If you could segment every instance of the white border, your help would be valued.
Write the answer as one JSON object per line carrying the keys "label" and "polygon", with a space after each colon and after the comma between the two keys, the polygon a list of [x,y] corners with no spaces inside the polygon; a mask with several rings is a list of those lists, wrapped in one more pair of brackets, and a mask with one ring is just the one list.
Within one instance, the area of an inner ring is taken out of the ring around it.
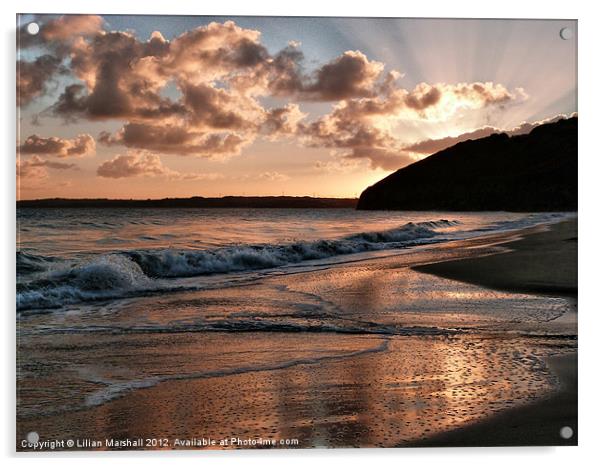
{"label": "white border", "polygon": [[600,390],[600,352],[601,312],[596,292],[600,285],[600,272],[595,262],[599,258],[602,215],[600,190],[602,171],[600,140],[601,111],[600,86],[601,81],[599,50],[602,17],[594,2],[578,1],[561,1],[531,2],[523,0],[506,0],[499,2],[472,1],[468,0],[408,2],[379,0],[364,2],[309,0],[290,2],[274,0],[222,0],[215,2],[172,0],[165,2],[128,2],[121,0],[105,0],[101,2],[21,0],[15,5],[2,4],[3,71],[0,75],[3,107],[1,128],[4,153],[1,158],[3,179],[1,265],[2,308],[4,337],[1,347],[5,372],[0,388],[4,405],[0,434],[3,453],[11,464],[15,459],[14,393],[15,321],[14,317],[15,289],[15,176],[15,13],[82,13],[246,15],[441,17],[579,19],[579,155],[580,159],[579,182],[579,313],[579,416],[579,447],[543,448],[424,449],[368,450],[334,450],[211,452],[138,452],[93,454],[23,454],[16,456],[28,463],[38,460],[48,462],[101,464],[108,460],[119,460],[130,463],[158,464],[175,460],[193,463],[220,463],[240,460],[247,464],[325,464],[339,458],[350,464],[362,464],[371,460],[392,464],[415,463],[422,465],[448,463],[502,465],[508,463],[544,462],[548,465],[580,464],[596,456],[601,416],[597,394]]}

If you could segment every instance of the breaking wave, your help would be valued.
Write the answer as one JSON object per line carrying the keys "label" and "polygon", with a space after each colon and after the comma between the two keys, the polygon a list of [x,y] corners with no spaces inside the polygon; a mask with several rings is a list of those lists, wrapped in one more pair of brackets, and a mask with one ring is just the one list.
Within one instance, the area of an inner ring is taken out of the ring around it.
{"label": "breaking wave", "polygon": [[134,251],[123,253],[140,266],[146,275],[155,278],[172,278],[273,268],[309,260],[315,260],[355,253],[411,246],[422,243],[438,234],[434,229],[455,225],[453,221],[441,220],[436,222],[409,223],[399,228],[378,232],[364,232],[339,239],[321,240],[306,242],[302,241],[275,245],[245,245],[198,251],[158,250]]}
{"label": "breaking wave", "polygon": [[40,256],[29,253],[18,251],[16,257],[16,262],[17,276],[23,276],[47,270],[51,263],[55,261],[53,257]]}
{"label": "breaking wave", "polygon": [[134,291],[148,289],[152,280],[144,274],[138,265],[126,257],[118,254],[111,254],[94,259],[87,263],[57,270],[50,271],[41,278],[35,279],[27,283],[21,283],[17,285],[17,309],[22,310],[36,308],[55,308],[67,304],[84,301],[122,297]]}
{"label": "breaking wave", "polygon": [[119,252],[99,256],[84,263],[66,264],[50,267],[48,258],[18,252],[17,261],[24,273],[39,272],[34,279],[17,285],[17,310],[55,308],[72,303],[127,297],[146,292],[173,289],[173,283],[169,284],[163,279],[169,279],[274,268],[310,260],[318,260],[342,255],[379,250],[404,248],[436,241],[437,229],[457,225],[456,221],[440,220],[430,222],[408,223],[398,228],[377,232],[364,232],[337,239],[324,239],[313,241],[300,241],[282,244],[238,245],[206,250],[142,250]]}

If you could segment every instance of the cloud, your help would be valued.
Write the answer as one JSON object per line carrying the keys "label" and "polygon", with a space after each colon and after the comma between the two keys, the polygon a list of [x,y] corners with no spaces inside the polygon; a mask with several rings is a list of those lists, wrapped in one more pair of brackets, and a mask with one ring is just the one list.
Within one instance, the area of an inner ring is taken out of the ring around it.
{"label": "cloud", "polygon": [[288,175],[277,171],[266,171],[258,173],[247,173],[243,175],[232,176],[231,179],[241,181],[254,181],[261,180],[273,182],[282,181],[286,181],[292,178]]}
{"label": "cloud", "polygon": [[340,56],[319,68],[315,73],[312,81],[298,90],[300,98],[310,100],[333,101],[347,99],[373,96],[375,92],[375,84],[385,67],[381,62],[371,61],[362,53],[358,51],[346,51]]}
{"label": "cloud", "polygon": [[543,124],[552,123],[564,119],[572,118],[577,116],[577,112],[574,112],[570,114],[561,114],[551,117],[533,122],[524,122],[514,127],[507,130],[500,130],[512,136],[518,135],[527,134],[534,128]]}
{"label": "cloud", "polygon": [[269,57],[268,51],[260,42],[260,31],[241,28],[232,21],[222,23],[213,22],[206,26],[202,26],[186,32],[177,37],[170,43],[169,52],[164,58],[153,63],[158,71],[169,75],[176,76],[178,80],[194,84],[211,81],[226,77],[231,73],[243,70],[250,72],[262,66]]}
{"label": "cloud", "polygon": [[344,101],[344,105],[340,105],[335,108],[336,112],[340,114],[344,112],[359,119],[364,118],[373,118],[397,120],[402,119],[420,119],[434,121],[441,121],[449,119],[461,110],[476,110],[492,106],[497,106],[507,104],[511,102],[521,102],[528,98],[522,87],[510,91],[500,84],[484,83],[435,84],[421,83],[409,91],[392,83],[397,81],[389,79],[387,83],[379,87],[383,91],[373,97]]}
{"label": "cloud", "polygon": [[100,16],[92,15],[64,15],[60,17],[47,20],[45,22],[35,21],[41,26],[37,35],[31,35],[27,30],[28,24],[23,24],[18,31],[18,46],[23,49],[38,46],[45,46],[53,49],[55,53],[60,52],[67,52],[65,46],[69,43],[79,39],[79,38],[93,36],[101,31],[104,21]]}
{"label": "cloud", "polygon": [[328,172],[332,172],[349,173],[355,171],[359,169],[365,169],[365,165],[362,160],[355,159],[355,160],[347,158],[336,157],[331,160],[324,161],[320,160],[315,162],[314,167],[317,170]]}
{"label": "cloud", "polygon": [[170,180],[214,180],[222,178],[222,174],[210,173],[183,173],[176,171],[164,166],[159,156],[155,154],[142,152],[133,152],[122,155],[118,155],[111,159],[101,164],[97,169],[97,175],[106,178],[126,178],[142,176],[158,177],[157,176],[165,177]]}
{"label": "cloud", "polygon": [[40,39],[46,42],[63,42],[76,39],[82,36],[88,36],[93,35],[101,31],[104,21],[101,16],[93,15],[65,15],[56,19],[50,20],[42,25],[38,35]]}
{"label": "cloud", "polygon": [[21,178],[42,179],[48,177],[48,168],[61,170],[77,168],[75,164],[52,161],[44,159],[37,155],[35,155],[28,159],[18,159],[16,168],[17,170],[17,176]]}
{"label": "cloud", "polygon": [[301,130],[306,145],[310,147],[321,147],[334,149],[336,154],[342,158],[351,159],[365,159],[369,161],[372,168],[382,168],[387,170],[397,168],[412,161],[401,149],[399,141],[387,131],[378,128],[356,118],[345,118],[346,113],[340,114],[334,113],[309,125],[303,126]]}
{"label": "cloud", "polygon": [[234,133],[212,133],[208,134],[185,127],[168,125],[162,126],[146,123],[127,123],[114,136],[107,132],[100,133],[98,141],[106,145],[122,145],[128,148],[144,150],[168,154],[192,155],[216,158],[222,158],[239,154],[243,147],[251,142]]}
{"label": "cloud", "polygon": [[511,92],[502,86],[491,83],[462,83],[454,85],[442,84],[431,85],[424,83],[417,85],[411,92],[395,84],[399,76],[391,73],[377,87],[375,96],[344,100],[334,105],[331,112],[310,123],[299,123],[298,133],[306,146],[313,147],[322,147],[337,150],[340,157],[350,159],[364,159],[369,161],[371,167],[392,170],[410,164],[418,159],[391,130],[402,120],[422,119],[435,121],[448,119],[458,112],[465,109],[478,109],[494,105],[500,105],[526,98],[521,88]]}
{"label": "cloud", "polygon": [[291,178],[287,175],[276,171],[268,171],[261,173],[256,177],[263,180],[274,181],[285,181],[290,179]]}
{"label": "cloud", "polygon": [[189,121],[195,128],[206,129],[243,131],[250,129],[254,126],[253,120],[261,115],[261,108],[254,102],[208,84],[193,85],[189,84],[182,84],[183,102],[189,112]]}
{"label": "cloud", "polygon": [[49,52],[39,56],[32,61],[22,60],[17,60],[17,105],[26,106],[35,98],[45,95],[48,90],[48,84],[54,81],[58,74],[67,74],[69,70],[63,63],[63,59],[68,56],[75,42],[82,42],[84,38],[96,35],[102,30],[103,21],[101,17],[88,15],[66,15],[40,23],[40,29],[37,35],[28,34],[27,28],[28,24],[23,24],[17,32],[18,48],[23,49],[34,47],[41,47]]}
{"label": "cloud", "polygon": [[302,120],[307,117],[306,113],[302,112],[297,104],[291,103],[283,107],[274,108],[266,111],[260,129],[262,133],[272,138],[276,137],[293,135],[298,131],[299,125]]}
{"label": "cloud", "polygon": [[491,82],[476,82],[472,83],[440,84],[431,85],[424,83],[418,85],[412,92],[408,93],[404,100],[405,104],[423,118],[433,121],[443,121],[452,117],[461,110],[476,110],[489,107],[502,107],[506,105],[524,102],[529,98],[523,88],[517,88],[510,90],[500,84],[495,84]]}
{"label": "cloud", "polygon": [[372,119],[372,114],[370,109],[364,112],[356,105],[356,101],[346,101],[334,107],[332,112],[308,124],[300,124],[299,133],[304,144],[310,147],[320,147],[332,149],[342,158],[351,159],[364,159],[369,161],[372,168],[394,169],[412,161],[402,150],[400,142],[385,128],[379,127]]}
{"label": "cloud", "polygon": [[118,155],[100,165],[97,170],[97,175],[106,178],[119,178],[139,176],[143,175],[148,176],[153,176],[164,175],[166,170],[161,161],[160,157],[155,154],[143,153],[131,153],[133,154]]}
{"label": "cloud", "polygon": [[32,154],[56,156],[60,158],[75,157],[80,157],[94,154],[96,146],[94,138],[88,134],[81,134],[76,137],[71,139],[67,139],[56,137],[42,137],[34,134],[30,136],[21,144],[17,147],[17,151],[21,154]]}
{"label": "cloud", "polygon": [[[269,135],[274,135],[275,117],[271,110],[266,110],[252,95],[252,88],[259,82],[265,81],[265,67],[269,65],[268,52],[258,41],[260,32],[240,28],[232,22],[212,23],[187,32],[168,42],[159,32],[154,32],[148,41],[140,41],[129,33],[116,31],[98,33],[90,40],[81,40],[72,46],[70,67],[74,75],[83,82],[67,85],[49,112],[70,121],[78,119],[99,120],[116,119],[127,121],[115,135],[102,134],[101,142],[157,152],[211,157],[235,155],[267,128]],[[169,83],[175,85],[179,94],[177,99],[166,97],[162,92]],[[291,132],[284,123],[276,129]]]}
{"label": "cloud", "polygon": [[412,144],[405,147],[405,150],[416,153],[423,154],[432,154],[461,142],[472,139],[478,139],[499,132],[499,130],[490,126],[486,126],[472,131],[466,132],[456,136],[449,136],[437,139],[427,139]]}
{"label": "cloud", "polygon": [[505,133],[512,136],[530,133],[532,129],[540,125],[557,121],[568,118],[573,115],[558,114],[557,116],[542,120],[533,122],[524,122],[517,126],[509,129],[501,129],[490,126],[485,126],[472,131],[462,133],[456,136],[449,136],[437,139],[427,139],[405,146],[404,150],[410,152],[421,154],[432,154],[461,142],[469,140],[482,138],[497,133]]}
{"label": "cloud", "polygon": [[350,159],[363,159],[368,160],[371,168],[375,169],[379,168],[385,170],[395,170],[399,168],[410,164],[417,161],[404,151],[389,150],[384,148],[364,147],[360,148],[354,148],[350,152],[343,155],[343,157]]}
{"label": "cloud", "polygon": [[220,180],[224,178],[224,175],[217,173],[184,173],[170,170],[167,175],[168,179],[172,180],[187,181],[209,181]]}
{"label": "cloud", "polygon": [[[394,128],[402,120],[447,121],[460,112],[503,107],[523,101],[528,97],[522,88],[508,89],[501,84],[492,82],[419,84],[408,90],[400,82],[403,75],[397,71],[387,71],[383,63],[371,60],[361,51],[349,50],[309,70],[299,43],[291,42],[282,50],[272,53],[262,44],[260,31],[241,27],[231,21],[200,26],[169,40],[156,30],[146,41],[127,31],[107,31],[101,17],[77,15],[55,18],[42,23],[38,40],[22,38],[21,47],[46,46],[48,76],[56,75],[65,67],[76,81],[66,84],[47,113],[68,121],[83,119],[91,121],[118,120],[123,126],[113,133],[103,132],[98,138],[101,143],[137,151],[217,158],[235,156],[259,137],[273,140],[283,137],[295,137],[303,146],[329,148],[344,159],[368,161],[372,168],[393,169],[416,160],[413,153],[405,150],[404,143],[395,135]],[[128,154],[104,163],[99,170],[110,177],[115,173],[153,174],[161,160]],[[48,80],[30,73],[23,76],[21,99],[22,105],[47,92]],[[330,113],[308,120],[308,116],[298,105],[304,102],[332,102]],[[264,103],[287,98],[287,105],[269,108]]]}
{"label": "cloud", "polygon": [[166,85],[166,79],[160,76],[148,74],[144,66],[145,60],[157,58],[166,53],[168,43],[157,36],[153,36],[147,41],[139,41],[131,33],[113,31],[99,33],[90,41],[80,40],[73,45],[70,51],[70,67],[74,75],[84,83],[68,85],[51,110],[54,115],[66,118],[83,118],[94,120],[139,118],[162,118],[172,116],[182,111],[182,106],[162,96],[159,91]]}
{"label": "cloud", "polygon": [[17,105],[24,106],[30,103],[34,98],[42,96],[46,94],[48,90],[48,86],[53,80],[57,74],[66,73],[67,69],[61,65],[62,60],[52,55],[46,54],[38,57],[32,61],[17,60],[17,67],[16,87]]}

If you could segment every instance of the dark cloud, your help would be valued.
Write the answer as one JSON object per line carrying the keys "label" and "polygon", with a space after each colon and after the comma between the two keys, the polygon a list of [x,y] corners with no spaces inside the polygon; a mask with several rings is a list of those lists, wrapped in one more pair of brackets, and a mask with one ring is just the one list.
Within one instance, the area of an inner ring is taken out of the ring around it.
{"label": "dark cloud", "polygon": [[66,87],[56,103],[51,109],[53,114],[69,119],[82,117],[93,120],[144,118],[164,118],[183,111],[183,107],[160,95],[160,91],[166,83],[164,78],[145,74],[145,60],[160,57],[167,52],[167,48],[161,45],[168,44],[159,36],[153,35],[149,41],[141,42],[127,32],[109,32],[96,35],[89,41],[82,41],[75,44],[70,51],[70,66],[74,75],[84,82],[84,84],[73,84]]}
{"label": "dark cloud", "polygon": [[81,37],[89,37],[101,32],[104,21],[100,16],[92,15],[66,15],[41,22],[39,17],[34,20],[40,25],[39,34],[32,35],[27,30],[28,24],[24,24],[18,29],[17,34],[18,47],[23,49],[36,46],[43,46],[51,49],[56,53],[62,55],[68,52],[68,45],[74,41]]}
{"label": "dark cloud", "polygon": [[268,88],[273,95],[292,97],[300,101],[333,101],[374,96],[377,92],[384,68],[382,63],[370,60],[362,53],[358,51],[347,51],[319,68],[312,73],[305,73],[301,65],[304,59],[303,54],[294,43],[280,52],[269,62],[268,73]]}
{"label": "dark cloud", "polygon": [[86,156],[94,154],[95,150],[95,142],[93,137],[87,134],[81,134],[74,138],[70,139],[55,137],[42,137],[34,134],[30,136],[21,144],[17,146],[17,150],[20,154],[27,155],[31,154],[56,156],[61,158]]}
{"label": "dark cloud", "polygon": [[[260,31],[243,28],[230,21],[216,22],[187,31],[168,41],[159,32],[153,32],[148,40],[142,40],[128,32],[103,30],[103,20],[95,16],[74,15],[56,18],[43,23],[37,40],[21,38],[21,47],[42,46],[50,53],[44,59],[49,70],[46,76],[56,75],[66,65],[77,82],[66,85],[48,112],[69,121],[74,119],[123,121],[123,127],[113,134],[102,133],[98,139],[104,144],[157,153],[219,157],[237,154],[258,137],[274,138],[296,136],[304,145],[330,149],[341,158],[370,162],[371,167],[396,168],[413,160],[392,129],[402,119],[441,121],[449,120],[456,112],[521,101],[526,97],[522,89],[509,90],[492,82],[419,84],[413,89],[405,89],[400,83],[401,74],[394,71],[385,72],[384,64],[370,59],[360,51],[347,51],[312,71],[305,69],[305,59],[298,43],[290,43],[284,50],[271,54],[262,43]],[[147,156],[128,154],[102,165],[102,173],[138,171],[151,174],[158,161]],[[293,101],[333,102],[331,112],[307,123],[306,116],[295,103],[273,108],[265,108],[263,97],[283,97]],[[48,77],[35,77],[32,71],[23,73],[20,102],[26,102],[46,92]]]}
{"label": "dark cloud", "polygon": [[183,102],[190,112],[190,121],[194,126],[204,128],[242,130],[250,128],[253,124],[249,118],[245,118],[245,112],[236,106],[243,100],[224,90],[208,85],[196,85],[184,84],[181,88],[183,95]]}
{"label": "dark cloud", "polygon": [[52,82],[57,75],[66,73],[67,69],[63,66],[60,58],[47,54],[38,57],[33,61],[29,61],[17,60],[17,77],[16,81],[17,87],[16,93],[17,97],[17,105],[24,106],[31,102],[34,98],[42,96],[46,94],[50,82]]}
{"label": "dark cloud", "polygon": [[300,126],[300,133],[303,137],[305,144],[311,147],[323,147],[336,150],[339,157],[354,160],[364,159],[369,161],[372,168],[382,168],[387,170],[397,168],[412,161],[401,149],[398,140],[387,131],[377,127],[367,119],[363,119],[360,115],[349,112],[347,107],[344,105],[337,108],[330,114],[312,123]]}
{"label": "dark cloud", "polygon": [[267,76],[267,87],[270,94],[278,96],[289,96],[297,93],[302,90],[304,85],[303,80],[302,64],[304,60],[304,55],[298,47],[298,44],[293,43],[282,50],[275,55],[268,66],[264,67],[263,72]]}
{"label": "dark cloud", "polygon": [[307,116],[300,109],[297,104],[288,104],[287,106],[274,108],[266,111],[261,127],[261,132],[267,136],[284,136],[296,134],[299,127],[299,123]]}
{"label": "dark cloud", "polygon": [[443,92],[437,87],[433,86],[423,86],[422,88],[418,88],[413,92],[406,95],[403,102],[409,108],[415,110],[423,110],[426,108],[436,105],[440,100]]}
{"label": "dark cloud", "polygon": [[358,51],[348,51],[329,63],[324,65],[316,71],[314,80],[303,89],[301,93],[302,97],[312,100],[321,100],[330,101],[373,96],[375,92],[375,85],[385,66],[381,63],[368,60],[364,54]]}
{"label": "dark cloud", "polygon": [[80,15],[67,15],[42,22],[35,20],[41,25],[38,34],[32,35],[27,32],[27,24],[22,25],[17,32],[17,40],[19,49],[26,49],[32,47],[40,47],[48,52],[31,61],[21,60],[17,61],[17,105],[25,106],[35,98],[45,95],[49,85],[58,74],[65,74],[70,71],[63,63],[64,59],[68,57],[76,40],[93,36],[99,33],[102,29],[103,20],[100,16]]}
{"label": "dark cloud", "polygon": [[144,123],[128,123],[114,136],[106,132],[100,133],[98,141],[106,145],[122,145],[129,148],[146,150],[155,152],[185,155],[193,155],[209,157],[217,157],[238,154],[242,148],[248,141],[233,133],[213,133],[209,134],[191,131],[187,128],[174,126],[161,126]]}

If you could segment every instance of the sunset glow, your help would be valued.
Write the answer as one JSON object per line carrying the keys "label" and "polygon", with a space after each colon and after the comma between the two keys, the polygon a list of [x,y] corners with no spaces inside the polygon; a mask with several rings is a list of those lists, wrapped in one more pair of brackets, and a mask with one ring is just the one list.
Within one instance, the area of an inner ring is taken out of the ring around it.
{"label": "sunset glow", "polygon": [[[563,41],[558,32],[565,26],[577,31],[575,21],[315,18],[100,16],[19,15],[17,91],[19,126],[17,152],[18,198],[147,198],[238,195],[304,195],[328,197],[353,197],[388,173],[465,139],[485,136],[499,130],[522,135],[538,123],[576,112],[576,38]],[[35,20],[41,27],[36,35],[28,34],[27,25]]]}

